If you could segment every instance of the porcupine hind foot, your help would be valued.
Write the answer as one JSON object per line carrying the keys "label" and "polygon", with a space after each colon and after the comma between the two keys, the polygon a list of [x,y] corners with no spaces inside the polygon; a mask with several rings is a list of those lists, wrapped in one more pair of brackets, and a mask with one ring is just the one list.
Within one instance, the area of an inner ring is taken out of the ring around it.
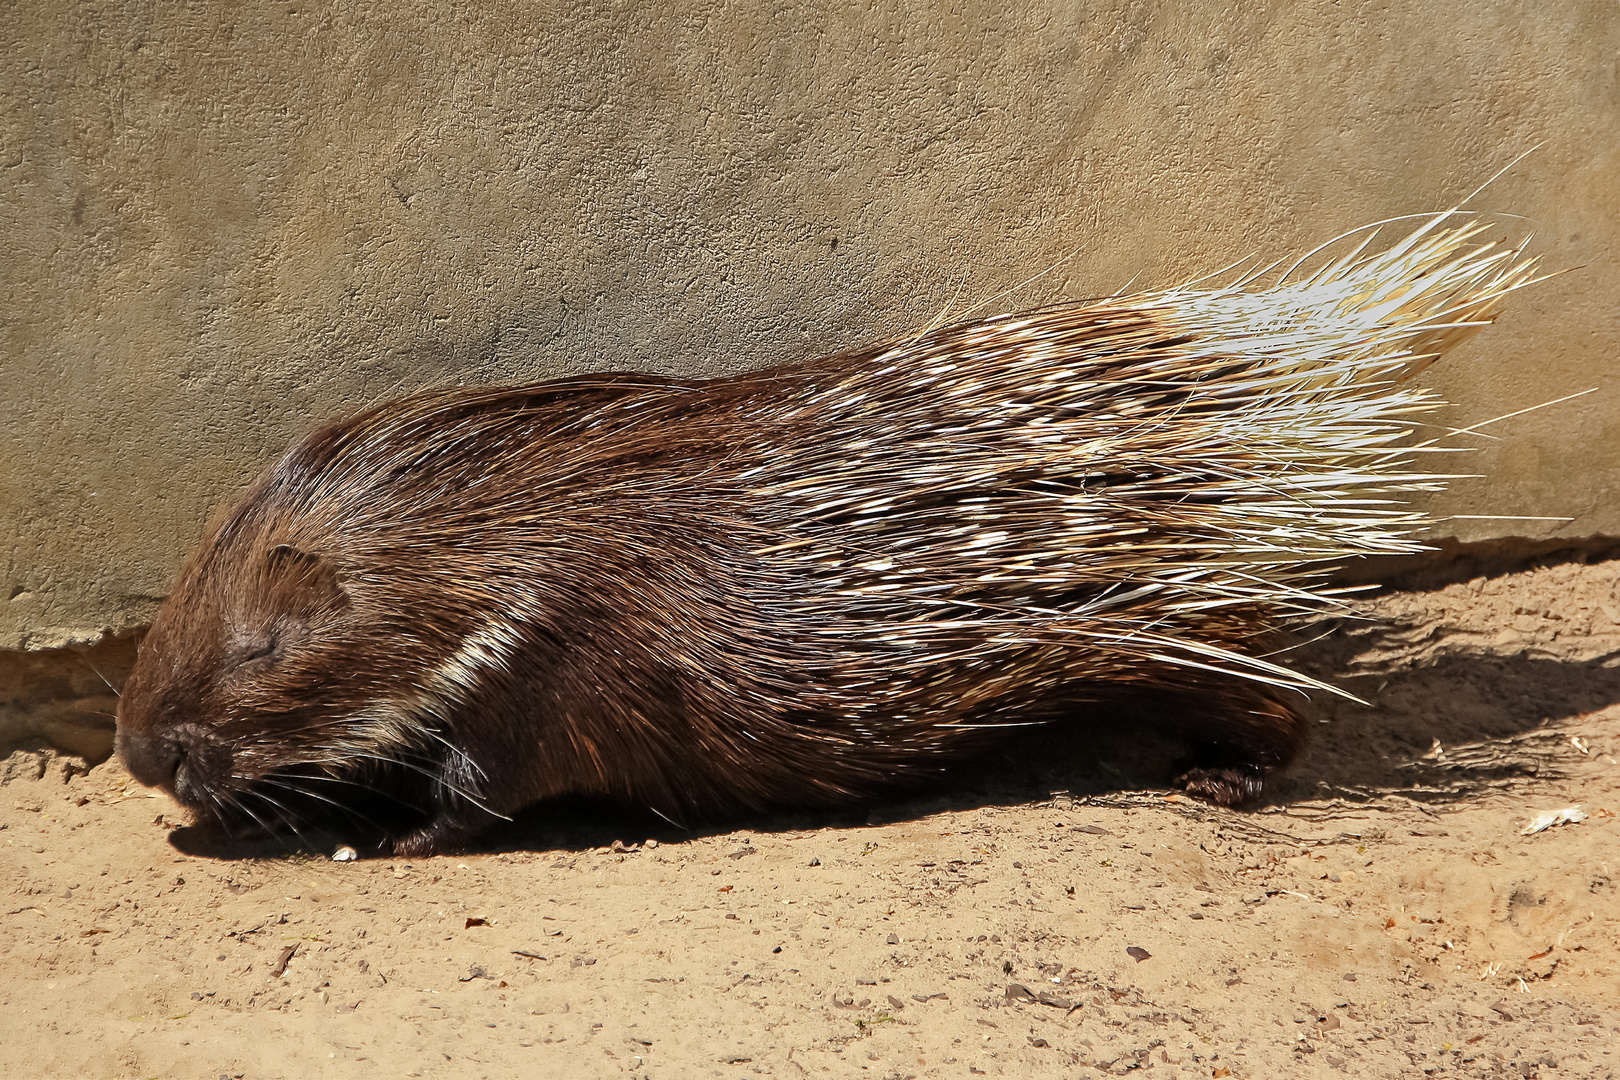
{"label": "porcupine hind foot", "polygon": [[1173,785],[1192,795],[1219,806],[1234,807],[1257,798],[1264,788],[1266,777],[1265,771],[1253,765],[1235,764],[1223,766],[1202,766],[1189,768],[1173,780]]}
{"label": "porcupine hind foot", "polygon": [[1303,740],[1304,724],[1295,710],[1264,687],[1230,687],[1213,709],[1207,701],[1200,706],[1184,700],[1179,727],[1194,747],[1189,759],[1177,770],[1172,785],[1216,805],[1232,807],[1253,801],[1263,793],[1269,778],[1286,767],[1296,755]]}
{"label": "porcupine hind foot", "polygon": [[392,846],[394,856],[405,858],[423,858],[434,855],[449,854],[462,851],[496,822],[491,818],[473,827],[443,818],[439,818],[424,827],[394,839]]}

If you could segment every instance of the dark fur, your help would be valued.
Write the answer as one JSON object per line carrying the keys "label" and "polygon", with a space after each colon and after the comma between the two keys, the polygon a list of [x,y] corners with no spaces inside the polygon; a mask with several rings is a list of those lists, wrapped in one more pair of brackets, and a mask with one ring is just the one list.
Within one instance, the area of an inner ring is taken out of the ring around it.
{"label": "dark fur", "polygon": [[[1181,784],[1221,804],[1249,799],[1295,753],[1301,727],[1280,692],[1246,679],[1176,663],[1116,658],[1106,646],[1063,637],[1062,614],[1107,589],[1106,547],[1097,549],[1098,574],[1061,583],[977,580],[982,566],[907,540],[907,523],[890,539],[857,503],[827,505],[839,483],[892,497],[894,521],[948,523],[966,500],[977,518],[1029,529],[1058,496],[1142,482],[1140,472],[1051,475],[1018,460],[964,490],[890,483],[883,472],[940,452],[937,433],[958,419],[945,405],[913,395],[837,421],[787,407],[802,395],[824,393],[874,360],[871,352],[703,383],[624,375],[581,378],[525,388],[437,391],[393,402],[323,428],[297,443],[218,524],[186,565],[144,642],[119,708],[118,749],[134,777],[166,788],[202,818],[288,828],[320,815],[407,807],[408,826],[390,826],[395,851],[414,856],[460,846],[500,817],[551,796],[589,793],[650,807],[680,823],[766,809],[854,803],[873,792],[926,781],[1005,735],[1005,725],[1081,716],[1102,691],[1138,684],[1201,703],[1162,719],[1203,755]],[[891,555],[919,568],[928,602],[841,591],[883,576],[854,564]],[[1182,630],[1217,645],[1243,649],[1256,636],[1256,612],[1227,607]],[[1165,529],[1151,513],[1120,501],[1119,524]],[[1131,344],[1137,351],[1178,345],[1144,322]],[[847,447],[864,421],[876,445],[857,454]]]}

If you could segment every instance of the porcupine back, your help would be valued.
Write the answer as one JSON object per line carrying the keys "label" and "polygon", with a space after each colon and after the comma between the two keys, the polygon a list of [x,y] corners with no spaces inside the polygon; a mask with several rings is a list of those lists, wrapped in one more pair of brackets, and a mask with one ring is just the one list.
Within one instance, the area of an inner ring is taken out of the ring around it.
{"label": "porcupine back", "polygon": [[[1199,707],[1164,722],[1208,751],[1183,785],[1223,803],[1247,798],[1295,752],[1299,727],[1286,693],[1316,684],[1250,652],[1265,629],[1336,603],[1319,585],[1323,561],[1417,550],[1407,496],[1441,481],[1408,465],[1414,419],[1438,402],[1403,379],[1492,316],[1532,270],[1518,252],[1476,242],[1482,225],[1447,226],[1441,217],[1381,254],[1354,253],[1290,283],[1149,293],[964,323],[818,361],[701,383],[613,374],[512,389],[439,391],[393,402],[319,431],[291,450],[204,542],[146,640],[119,717],[125,760],[206,815],[228,816],[257,796],[277,818],[291,792],[385,783],[388,770],[408,769],[430,824],[395,846],[413,853],[443,848],[539,798],[568,793],[610,794],[683,821],[743,809],[835,802],[931,773],[1013,725],[1064,719],[1124,685],[1199,694]],[[257,624],[288,625],[264,665]]]}

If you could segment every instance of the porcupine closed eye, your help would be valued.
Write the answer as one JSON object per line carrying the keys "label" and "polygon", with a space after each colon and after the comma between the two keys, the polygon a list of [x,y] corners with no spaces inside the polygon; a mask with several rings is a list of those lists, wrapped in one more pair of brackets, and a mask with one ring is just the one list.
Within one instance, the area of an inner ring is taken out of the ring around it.
{"label": "porcupine closed eye", "polygon": [[924,782],[1020,725],[1082,717],[1098,697],[1132,687],[1177,693],[1184,706],[1155,720],[1195,748],[1181,787],[1223,805],[1253,797],[1300,743],[1294,704],[1313,681],[1252,654],[1262,630],[1333,606],[1314,569],[1325,560],[1417,550],[1406,495],[1438,484],[1402,448],[1434,398],[1405,377],[1495,315],[1505,294],[1529,281],[1532,263],[1442,214],[1382,253],[1354,253],[1282,285],[1173,289],[967,322],[816,361],[701,382],[628,374],[590,375],[531,386],[423,392],[327,425],[299,441],[217,523],[184,568],[143,643],[118,716],[118,751],[136,778],[165,787],[201,820],[287,831],[322,815],[363,817],[382,802],[411,811],[388,839],[403,856],[450,850],[534,801],[572,793],[618,798],[685,822],[740,812],[854,802],[882,789]]}

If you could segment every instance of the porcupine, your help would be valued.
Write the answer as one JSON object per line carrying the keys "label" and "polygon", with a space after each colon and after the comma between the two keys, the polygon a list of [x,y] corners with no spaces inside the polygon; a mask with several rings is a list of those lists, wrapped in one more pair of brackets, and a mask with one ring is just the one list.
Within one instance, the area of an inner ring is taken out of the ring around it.
{"label": "porcupine", "polygon": [[210,529],[146,634],[118,709],[118,751],[136,779],[165,787],[201,820],[285,831],[322,815],[362,814],[374,799],[413,808],[386,840],[402,856],[448,851],[537,800],[571,794],[613,797],[683,822],[782,808],[844,804],[933,777],[1021,725],[1064,722],[1124,688],[1182,695],[1153,722],[1193,747],[1180,787],[1221,805],[1246,801],[1297,751],[1299,692],[1319,684],[1257,654],[1268,628],[1334,607],[1320,568],[1335,559],[1418,550],[1407,495],[1442,480],[1410,464],[1416,418],[1439,403],[1406,377],[1495,315],[1505,294],[1529,280],[1531,262],[1441,215],[1379,254],[1362,247],[1303,276],[1073,303],[942,327],[828,358],[705,381],[627,374],[592,375],[527,386],[429,391],[379,405],[303,437]]}

